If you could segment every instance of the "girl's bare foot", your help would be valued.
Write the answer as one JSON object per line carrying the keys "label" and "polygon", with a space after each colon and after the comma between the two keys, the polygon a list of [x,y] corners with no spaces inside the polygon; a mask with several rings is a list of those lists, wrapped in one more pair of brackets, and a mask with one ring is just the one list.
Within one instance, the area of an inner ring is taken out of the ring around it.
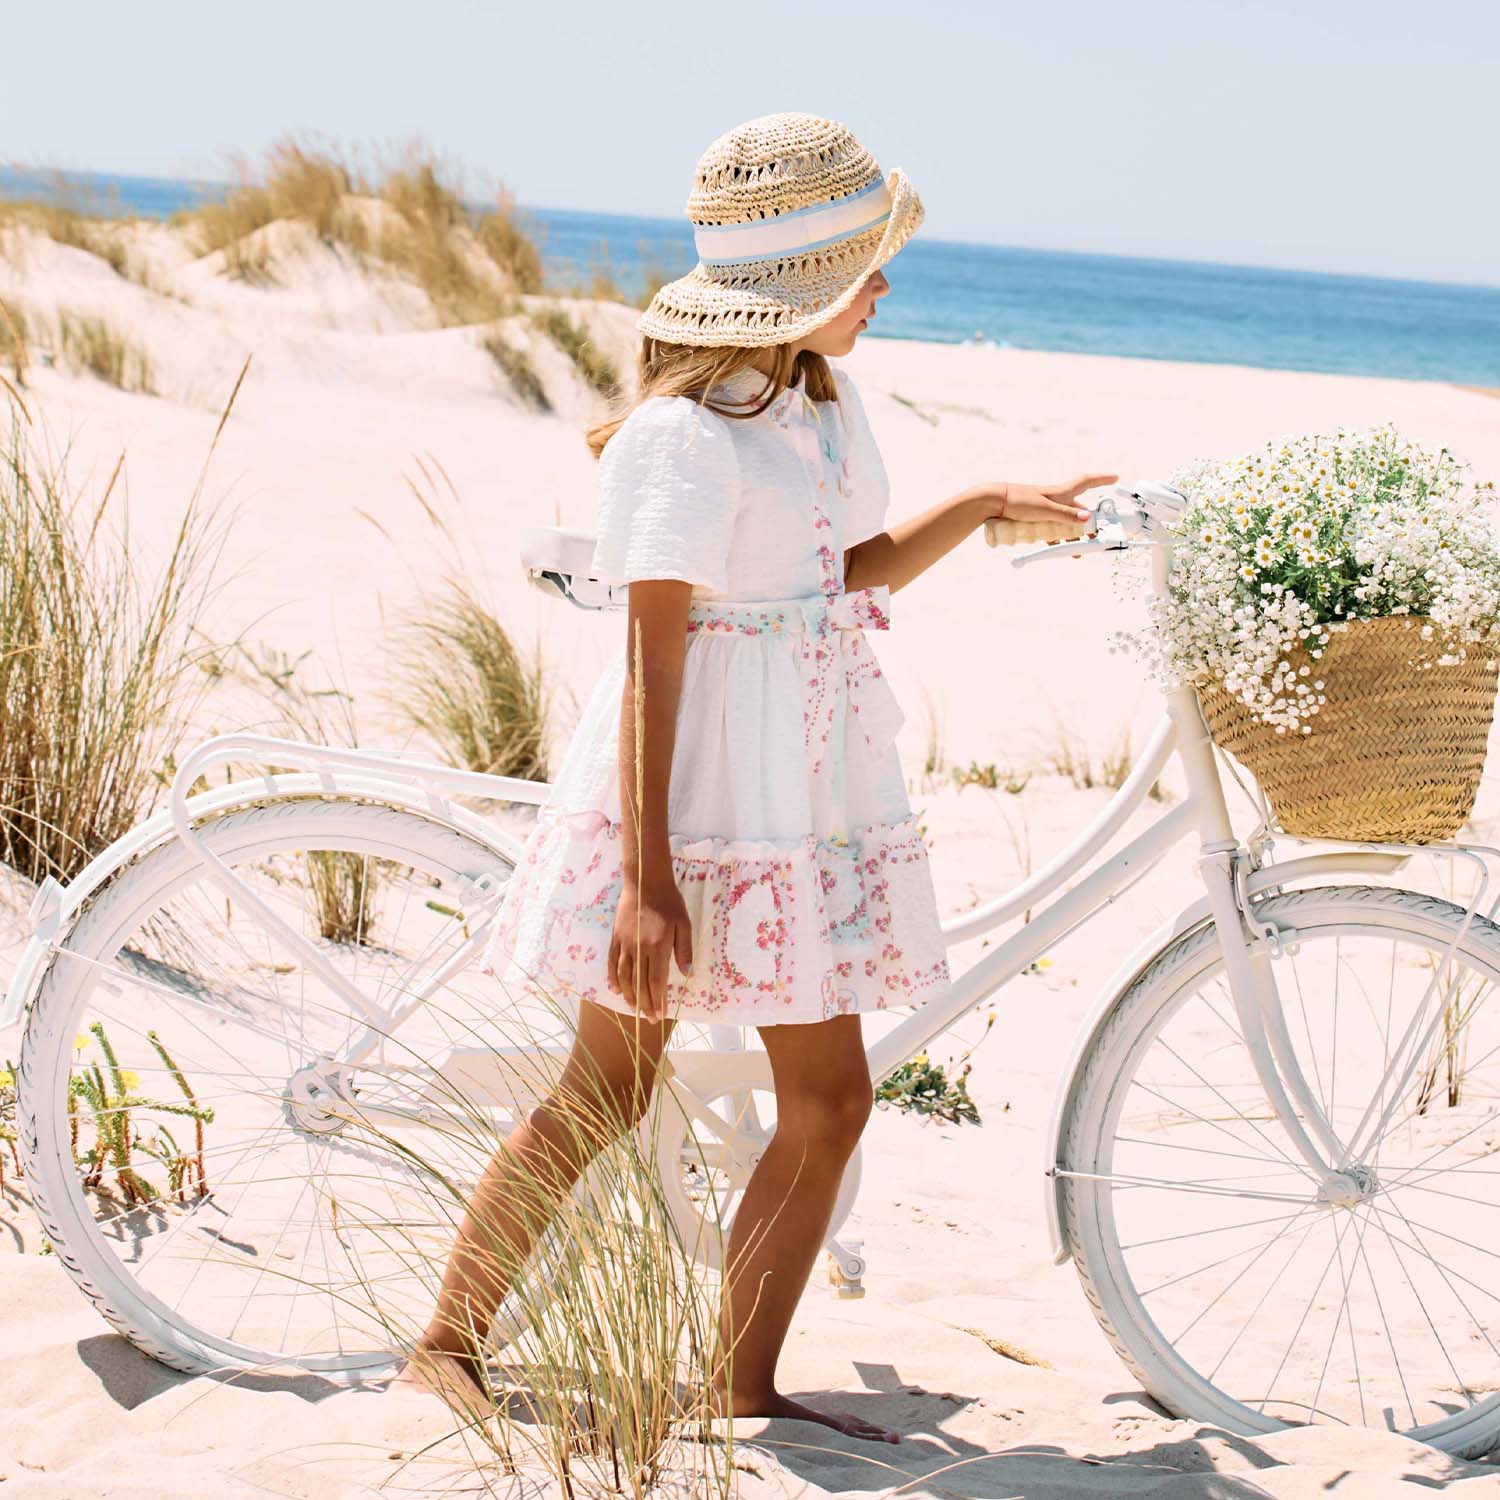
{"label": "girl's bare foot", "polygon": [[800,1420],[827,1426],[844,1434],[865,1440],[898,1444],[901,1440],[900,1434],[895,1430],[848,1413],[822,1412],[774,1391],[762,1397],[738,1396],[729,1401],[722,1392],[716,1392],[714,1398],[715,1414],[721,1416],[732,1415],[742,1418],[754,1416]]}
{"label": "girl's bare foot", "polygon": [[438,1396],[460,1415],[481,1421],[490,1414],[493,1404],[483,1376],[480,1356],[476,1353],[447,1351],[419,1345],[415,1348],[400,1372],[391,1382],[391,1387],[424,1391]]}

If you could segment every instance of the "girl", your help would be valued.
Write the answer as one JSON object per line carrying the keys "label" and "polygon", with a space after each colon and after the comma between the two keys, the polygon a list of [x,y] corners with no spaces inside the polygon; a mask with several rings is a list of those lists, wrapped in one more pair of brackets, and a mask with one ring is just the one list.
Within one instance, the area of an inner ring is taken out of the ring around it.
{"label": "girl", "polygon": [[[852,1415],[813,1409],[777,1391],[776,1360],[828,1225],[840,1180],[873,1105],[860,1012],[921,1001],[950,977],[930,873],[893,742],[903,716],[864,635],[887,627],[889,598],[992,516],[1079,526],[1078,493],[1113,476],[1043,487],[984,483],[886,531],[887,479],[854,384],[828,358],[848,354],[890,287],[882,269],[923,222],[920,198],[899,169],[886,176],[845,126],[808,114],[776,114],[751,120],[714,141],[699,160],[688,206],[700,264],[658,291],[643,316],[636,406],[588,434],[602,481],[593,576],[628,587],[627,641],[596,687],[503,899],[487,966],[507,983],[577,1003],[574,1045],[557,1091],[519,1126],[488,1166],[458,1237],[435,1314],[401,1378],[473,1402],[481,1340],[508,1282],[544,1227],[519,1201],[559,1203],[601,1144],[640,1120],[676,1019],[758,1027],[777,1093],[777,1130],[748,1184],[730,1230],[720,1324],[733,1384],[720,1377],[715,1396],[725,1413],[803,1418],[864,1438],[898,1441],[895,1432]],[[637,765],[637,694],[644,714]]]}

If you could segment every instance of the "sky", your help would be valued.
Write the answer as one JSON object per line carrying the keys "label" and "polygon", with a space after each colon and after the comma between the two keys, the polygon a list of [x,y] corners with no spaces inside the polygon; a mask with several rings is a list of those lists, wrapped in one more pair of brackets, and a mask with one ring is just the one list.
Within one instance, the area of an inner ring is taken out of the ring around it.
{"label": "sky", "polygon": [[683,213],[697,157],[715,136],[756,115],[799,109],[845,122],[885,168],[902,167],[919,188],[931,238],[1500,285],[1500,4],[1495,0],[986,0],[764,0],[759,3],[427,0],[261,0],[252,8],[157,0],[41,4],[4,0],[7,67],[0,150],[9,164],[223,180],[233,153],[251,160],[289,131],[369,152],[420,136],[481,190],[501,181],[523,205],[677,217]]}

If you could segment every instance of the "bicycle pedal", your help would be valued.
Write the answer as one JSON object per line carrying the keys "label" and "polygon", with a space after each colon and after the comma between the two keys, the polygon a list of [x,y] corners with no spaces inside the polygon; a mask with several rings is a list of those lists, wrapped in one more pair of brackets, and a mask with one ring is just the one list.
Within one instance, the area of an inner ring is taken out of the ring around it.
{"label": "bicycle pedal", "polygon": [[853,1299],[862,1298],[866,1291],[863,1282],[863,1276],[867,1268],[861,1241],[844,1241],[839,1243],[837,1248],[828,1252],[828,1281],[834,1296],[840,1299]]}

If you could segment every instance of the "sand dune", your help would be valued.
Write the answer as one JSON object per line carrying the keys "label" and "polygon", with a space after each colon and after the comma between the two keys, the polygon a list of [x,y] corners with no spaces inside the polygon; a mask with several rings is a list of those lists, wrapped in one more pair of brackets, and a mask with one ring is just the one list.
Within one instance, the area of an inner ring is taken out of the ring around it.
{"label": "sand dune", "polygon": [[[144,539],[167,534],[191,491],[222,405],[247,354],[253,361],[207,486],[238,511],[211,628],[338,663],[379,741],[388,629],[445,560],[410,486],[420,459],[440,465],[462,503],[442,502],[517,639],[540,638],[562,689],[588,691],[620,625],[546,600],[521,579],[514,538],[522,525],[592,523],[594,467],[578,429],[603,408],[560,350],[518,318],[508,334],[528,347],[555,413],[529,411],[467,328],[439,328],[423,295],[290,224],[259,230],[266,282],[226,280],[222,256],[196,257],[167,229],[136,229],[141,282],[120,278],[98,257],[30,234],[0,262],[0,295],[44,319],[62,306],[101,317],[149,351],[160,395],[127,394],[56,364],[33,363],[26,399],[79,480],[105,477],[125,449],[131,524]],[[1165,1415],[1141,1393],[1094,1323],[1070,1268],[1053,1268],[1042,1212],[1041,1133],[1069,1039],[1117,958],[1190,896],[1190,850],[1179,850],[1121,905],[1057,950],[1047,979],[1028,975],[1000,996],[970,1084],[986,1123],[955,1128],[881,1111],[870,1129],[857,1223],[872,1264],[863,1301],[810,1291],[787,1354],[789,1389],[825,1393],[910,1433],[900,1449],[880,1449],[791,1424],[748,1423],[742,1480],[749,1495],[916,1495],[980,1497],[1159,1496],[1182,1500],[1500,1493],[1500,1474],[1389,1434],[1305,1429],[1251,1441]],[[184,1378],[144,1358],[109,1329],[38,1246],[37,1226],[13,1186],[0,1210],[0,1474],[7,1497],[348,1496],[388,1488],[437,1495],[466,1482],[462,1446],[451,1439],[412,1465],[411,1455],[449,1430],[444,1411],[421,1395]],[[1500,479],[1500,408],[1485,394],[1440,385],[868,340],[850,357],[894,483],[892,522],[986,478],[1047,479],[1100,468],[1143,478],[1286,431],[1394,420],[1413,438],[1450,446]],[[909,714],[901,742],[915,803],[925,816],[945,914],[994,893],[1057,848],[1104,796],[1038,772],[1019,796],[922,779],[932,720],[948,762],[1035,768],[1065,725],[1098,752],[1155,714],[1153,694],[1131,662],[1107,655],[1111,630],[1139,619],[1139,602],[1118,595],[1103,565],[1060,562],[1018,572],[976,535],[899,595],[881,655]],[[624,369],[631,362],[631,310],[582,302],[570,307]],[[7,973],[21,932],[13,894],[0,948]],[[954,1055],[983,1031],[973,1016],[950,1039]],[[1489,778],[1477,826],[1493,828],[1497,804]],[[1017,1364],[991,1344],[1015,1345],[1046,1364]],[[211,710],[206,727],[229,727],[227,705]],[[973,942],[954,954],[960,968],[981,951]],[[572,722],[563,697],[558,749]],[[0,1060],[19,1043],[0,1033]]]}

